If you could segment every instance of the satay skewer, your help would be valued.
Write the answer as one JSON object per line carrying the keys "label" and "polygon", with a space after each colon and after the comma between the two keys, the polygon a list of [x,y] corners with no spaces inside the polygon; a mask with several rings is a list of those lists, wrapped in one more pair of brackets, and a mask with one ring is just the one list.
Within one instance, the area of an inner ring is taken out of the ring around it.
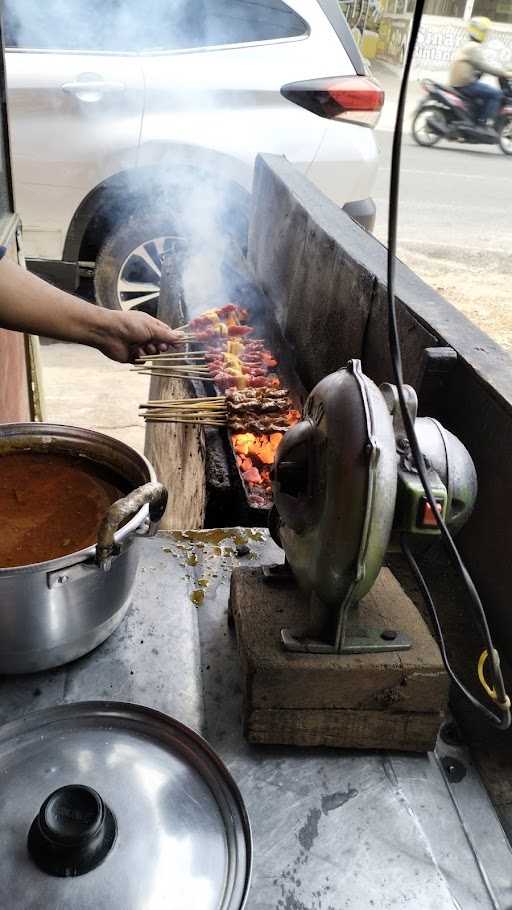
{"label": "satay skewer", "polygon": [[208,396],[202,398],[172,399],[149,400],[146,404],[148,405],[177,404],[181,404],[183,403],[188,404],[192,402],[225,402],[225,396]]}
{"label": "satay skewer", "polygon": [[135,372],[145,375],[149,375],[158,377],[179,376],[186,378],[190,376],[199,377],[205,380],[211,380],[211,374],[195,370],[170,369],[165,371],[150,371],[142,369]]}
{"label": "satay skewer", "polygon": [[222,397],[211,396],[207,398],[193,398],[177,400],[177,399],[153,400],[139,403],[141,407],[150,407],[154,406],[161,407],[196,408],[200,408],[210,407],[216,409],[221,408],[225,410],[228,406],[225,399]]}
{"label": "satay skewer", "polygon": [[139,405],[139,410],[154,411],[160,411],[164,410],[169,412],[194,413],[198,412],[203,413],[218,413],[227,414],[227,408],[223,405],[217,406],[215,407],[202,404],[194,406],[159,404],[150,405],[144,404]]}
{"label": "satay skewer", "polygon": [[149,369],[153,369],[165,367],[184,366],[206,366],[207,363],[204,357],[191,357],[186,356],[182,357],[167,357],[161,360],[153,360],[149,357],[135,361],[136,366],[145,366]]}
{"label": "satay skewer", "polygon": [[173,423],[191,426],[206,426],[220,428],[224,428],[227,423],[220,421],[212,421],[193,419],[180,419],[173,417],[170,418],[166,416],[145,417],[145,422],[150,423]]}
{"label": "satay skewer", "polygon": [[188,371],[176,369],[162,371],[160,372],[143,369],[139,369],[134,371],[142,375],[146,375],[164,378],[200,379],[204,381],[212,379],[210,373],[200,372],[193,370]]}
{"label": "satay skewer", "polygon": [[160,353],[152,355],[145,355],[137,358],[135,362],[140,363],[151,362],[155,361],[160,362],[165,362],[174,360],[200,359],[204,360],[204,354],[210,352],[204,351],[195,351],[191,352],[172,352]]}
{"label": "satay skewer", "polygon": [[173,363],[158,365],[153,367],[149,364],[145,363],[132,367],[132,372],[139,372],[143,370],[150,370],[154,373],[160,373],[166,370],[189,370],[195,373],[211,373],[210,368],[201,363]]}
{"label": "satay skewer", "polygon": [[180,344],[188,342],[194,342],[197,340],[203,340],[204,342],[204,338],[200,339],[197,338],[197,333],[184,333],[180,331],[175,334],[180,336],[176,338],[174,343]]}
{"label": "satay skewer", "polygon": [[181,422],[204,423],[213,423],[219,426],[225,427],[228,425],[226,417],[221,415],[217,416],[203,415],[181,415],[171,414],[164,412],[157,412],[153,413],[141,415],[146,420],[151,420],[155,419],[162,420],[166,420],[169,422]]}
{"label": "satay skewer", "polygon": [[225,416],[195,415],[183,415],[169,414],[165,412],[156,412],[148,414],[142,415],[146,420],[158,419],[161,420],[166,420],[170,422],[187,422],[214,423],[224,427],[228,425],[227,420]]}
{"label": "satay skewer", "polygon": [[152,413],[162,413],[160,412],[170,413],[192,415],[196,414],[203,415],[213,415],[226,416],[228,410],[220,408],[218,409],[208,408],[175,408],[164,406],[162,407],[154,406],[148,407],[141,407],[139,412]]}

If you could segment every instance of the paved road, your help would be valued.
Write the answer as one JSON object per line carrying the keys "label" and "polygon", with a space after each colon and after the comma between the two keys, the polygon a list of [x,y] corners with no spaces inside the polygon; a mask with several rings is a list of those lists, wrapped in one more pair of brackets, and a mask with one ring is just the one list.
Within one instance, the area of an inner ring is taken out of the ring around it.
{"label": "paved road", "polygon": [[[512,353],[512,295],[510,291],[512,256],[512,159],[491,147],[457,147],[444,144],[432,149],[420,148],[408,134],[403,145],[398,241],[398,255],[410,267],[499,343]],[[376,235],[386,243],[389,179],[392,133],[383,129],[376,134],[382,157],[375,192],[377,207]]]}
{"label": "paved road", "polygon": [[[494,261],[509,259],[512,248],[512,160],[493,147],[454,146],[443,143],[438,147],[427,149],[417,146],[409,134],[403,141],[399,226],[400,243],[403,248],[421,251],[443,249],[444,258],[453,258],[459,261],[484,252]],[[387,236],[386,222],[388,207],[389,173],[392,136],[391,132],[378,131],[376,135],[381,154],[381,160],[375,194],[378,213],[376,233],[382,240]]]}

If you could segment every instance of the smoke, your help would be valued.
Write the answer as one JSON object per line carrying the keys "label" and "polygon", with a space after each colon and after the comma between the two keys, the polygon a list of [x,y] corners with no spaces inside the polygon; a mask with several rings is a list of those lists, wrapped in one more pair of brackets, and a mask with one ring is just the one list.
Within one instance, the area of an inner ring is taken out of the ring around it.
{"label": "smoke", "polygon": [[[173,142],[180,142],[178,117],[197,117],[194,141],[203,131],[205,146],[209,142],[222,154],[222,130],[226,128],[226,105],[233,104],[229,121],[231,129],[236,130],[237,74],[234,70],[222,90],[210,90],[208,68],[203,65],[205,85],[198,84],[195,72],[193,89],[187,84],[186,67],[181,70],[175,63],[187,49],[207,48],[286,37],[304,33],[304,22],[280,0],[6,0],[4,15],[6,46],[66,54],[68,60],[81,51],[75,78],[83,70],[101,73],[101,55],[109,55],[109,78],[115,78],[115,55],[133,55],[143,68],[156,55],[160,61],[167,52],[174,62],[171,68],[173,83],[145,88],[155,93],[154,99],[146,97],[146,106],[154,109],[159,135],[155,137],[145,131],[144,141],[162,148],[161,159],[155,164],[164,180],[150,203],[162,224],[162,212],[169,212],[170,222],[189,244],[190,254],[185,266],[184,284],[188,307],[192,316],[206,307],[224,303],[228,294],[222,265],[235,236],[243,245],[243,223],[248,213],[235,212],[228,178],[221,168],[214,174],[189,166],[178,171],[178,195],[173,166]],[[266,149],[243,148],[243,139],[237,138],[237,152],[248,165],[255,153]],[[40,68],[52,74],[52,61],[44,54],[31,56],[31,67],[40,59]],[[116,97],[112,96],[107,100],[112,116],[112,132],[116,130]],[[131,177],[135,193],[139,176],[135,167]],[[169,121],[162,106],[164,97],[169,105]],[[111,175],[97,170],[101,180]],[[254,72],[254,86],[258,86],[258,76]],[[197,72],[201,72],[201,61],[198,57]],[[67,72],[59,66],[54,72]]]}
{"label": "smoke", "polygon": [[230,239],[229,232],[233,226],[225,222],[229,219],[229,206],[226,211],[226,195],[223,187],[211,181],[207,181],[198,187],[195,183],[189,192],[187,204],[183,207],[182,216],[185,237],[189,239],[189,253],[184,262],[183,281],[183,288],[189,316],[194,317],[204,310],[224,304],[229,301],[229,288],[223,268],[223,263],[229,258],[234,241]]}

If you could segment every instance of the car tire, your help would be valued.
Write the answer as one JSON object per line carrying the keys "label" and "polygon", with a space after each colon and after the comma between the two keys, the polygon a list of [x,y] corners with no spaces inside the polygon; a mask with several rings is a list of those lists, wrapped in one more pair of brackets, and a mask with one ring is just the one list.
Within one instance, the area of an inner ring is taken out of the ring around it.
{"label": "car tire", "polygon": [[94,282],[96,301],[98,305],[111,309],[138,309],[156,315],[158,308],[160,273],[161,268],[160,259],[161,253],[172,245],[173,240],[183,237],[171,216],[165,214],[146,216],[136,213],[125,221],[117,225],[105,240],[100,249],[96,262]]}

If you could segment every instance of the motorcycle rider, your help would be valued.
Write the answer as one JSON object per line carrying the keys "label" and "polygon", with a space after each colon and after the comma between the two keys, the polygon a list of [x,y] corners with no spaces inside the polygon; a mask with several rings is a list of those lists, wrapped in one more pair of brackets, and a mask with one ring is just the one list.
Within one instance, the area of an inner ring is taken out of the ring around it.
{"label": "motorcycle rider", "polygon": [[451,62],[449,77],[449,84],[461,94],[471,100],[480,100],[481,104],[477,107],[476,124],[488,134],[495,137],[494,121],[499,110],[502,97],[502,92],[498,89],[480,81],[481,74],[487,73],[499,77],[512,75],[508,70],[491,64],[486,58],[481,46],[485,41],[492,26],[491,20],[486,17],[475,17],[470,20],[468,28],[470,39],[466,44],[457,50]]}

